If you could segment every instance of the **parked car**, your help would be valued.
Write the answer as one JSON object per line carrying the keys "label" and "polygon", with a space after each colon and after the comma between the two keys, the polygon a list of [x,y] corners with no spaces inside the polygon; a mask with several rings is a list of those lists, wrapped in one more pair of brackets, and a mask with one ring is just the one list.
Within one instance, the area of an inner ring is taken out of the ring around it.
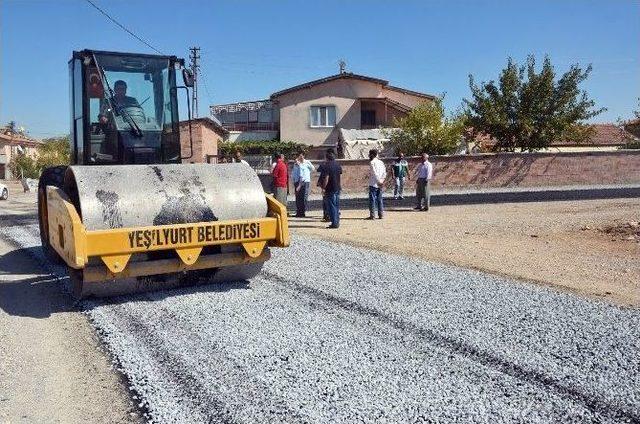
{"label": "parked car", "polygon": [[7,200],[9,196],[9,194],[8,187],[5,185],[1,183],[0,184],[0,200]]}

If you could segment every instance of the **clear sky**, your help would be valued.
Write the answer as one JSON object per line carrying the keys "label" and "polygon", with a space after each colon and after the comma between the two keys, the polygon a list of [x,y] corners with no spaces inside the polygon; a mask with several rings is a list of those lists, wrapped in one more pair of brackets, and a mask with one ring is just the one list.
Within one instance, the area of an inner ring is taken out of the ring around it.
{"label": "clear sky", "polygon": [[[530,52],[541,58],[548,53],[558,72],[564,72],[572,63],[593,64],[593,72],[583,86],[599,105],[609,110],[593,120],[598,123],[630,118],[640,96],[640,0],[558,1],[376,1],[235,1],[93,0],[102,8],[164,53],[188,57],[188,46],[201,46],[204,85],[200,85],[200,116],[205,115],[210,104],[267,98],[271,93],[299,83],[337,73],[339,58],[346,61],[348,71],[389,80],[393,85],[433,94],[446,93],[446,107],[452,111],[469,95],[468,75],[473,74],[479,81],[495,79],[510,55],[521,63]],[[72,51],[85,48],[152,53],[150,49],[113,24],[83,0],[0,0],[1,61],[0,72],[0,125],[14,119],[37,138],[67,133],[69,124],[68,74],[67,63]]]}

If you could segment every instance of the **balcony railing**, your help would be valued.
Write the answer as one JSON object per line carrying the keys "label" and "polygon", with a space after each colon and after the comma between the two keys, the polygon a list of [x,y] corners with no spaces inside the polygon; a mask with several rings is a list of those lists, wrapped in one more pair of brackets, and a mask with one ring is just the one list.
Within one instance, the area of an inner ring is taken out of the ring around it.
{"label": "balcony railing", "polygon": [[260,122],[246,122],[244,123],[222,123],[222,125],[226,130],[231,131],[279,131],[279,124],[275,122],[262,123]]}

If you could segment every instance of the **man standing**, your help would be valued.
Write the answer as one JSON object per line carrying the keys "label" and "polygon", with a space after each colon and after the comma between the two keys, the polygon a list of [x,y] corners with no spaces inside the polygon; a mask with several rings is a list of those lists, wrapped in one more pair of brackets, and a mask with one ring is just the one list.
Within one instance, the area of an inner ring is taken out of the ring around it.
{"label": "man standing", "polygon": [[394,199],[403,199],[403,192],[405,180],[408,178],[408,162],[404,159],[404,155],[401,151],[398,157],[395,161],[392,168],[393,177],[395,181],[394,192]]}
{"label": "man standing", "polygon": [[341,166],[337,163],[333,149],[328,149],[326,155],[326,162],[323,163],[321,167],[321,173],[319,183],[324,192],[324,196],[326,200],[328,212],[331,223],[327,228],[335,229],[339,228],[339,197],[341,188],[340,181],[342,171]]}
{"label": "man standing", "polygon": [[240,150],[236,150],[235,153],[234,162],[238,163],[242,163],[248,165],[249,165],[247,161],[246,161],[242,158],[242,154]]}
{"label": "man standing", "polygon": [[370,164],[369,177],[369,207],[370,215],[368,219],[375,219],[375,211],[377,208],[379,220],[383,218],[383,204],[382,193],[386,176],[386,168],[383,162],[378,157],[378,152],[375,148],[369,151]]}
{"label": "man standing", "polygon": [[429,161],[429,155],[423,151],[422,156],[422,161],[419,165],[417,171],[417,191],[416,189],[417,201],[416,210],[428,211],[430,206],[430,180],[432,179],[433,171],[433,166]]}
{"label": "man standing", "polygon": [[274,188],[274,195],[277,200],[287,208],[287,199],[288,177],[288,172],[287,165],[284,161],[284,154],[278,154],[276,164],[272,172]]}
{"label": "man standing", "polygon": [[323,177],[324,173],[323,168],[326,162],[324,162],[319,165],[317,169],[321,176],[318,178],[317,187],[320,187],[322,194],[323,215],[322,222],[330,222],[329,212],[328,205],[328,199],[324,190],[322,187],[323,181]]}
{"label": "man standing", "polygon": [[316,169],[311,162],[305,159],[303,152],[300,152],[297,157],[293,168],[292,177],[295,189],[296,205],[296,217],[305,217],[305,215],[308,203],[308,196],[310,188],[310,183],[311,173]]}

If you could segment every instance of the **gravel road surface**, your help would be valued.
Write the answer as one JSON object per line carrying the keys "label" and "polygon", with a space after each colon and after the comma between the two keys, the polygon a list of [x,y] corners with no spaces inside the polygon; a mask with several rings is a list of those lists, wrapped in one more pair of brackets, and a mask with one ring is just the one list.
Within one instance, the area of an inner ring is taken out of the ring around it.
{"label": "gravel road surface", "polygon": [[[166,422],[376,422],[640,422],[640,310],[615,306],[478,272],[299,236],[288,250],[275,250],[263,273],[251,281],[84,302],[86,311],[153,421]],[[9,236],[24,247],[38,246],[37,227],[22,226],[5,229]]]}

